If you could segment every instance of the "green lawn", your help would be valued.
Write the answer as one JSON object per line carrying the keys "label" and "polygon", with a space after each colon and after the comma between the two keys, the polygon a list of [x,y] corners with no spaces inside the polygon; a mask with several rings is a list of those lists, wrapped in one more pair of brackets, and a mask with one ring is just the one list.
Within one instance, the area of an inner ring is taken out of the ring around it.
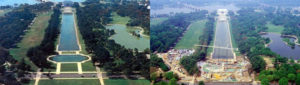
{"label": "green lawn", "polygon": [[190,24],[192,25],[190,27],[179,42],[176,44],[175,49],[188,49],[195,48],[195,46],[194,45],[199,43],[199,37],[203,34],[203,30],[205,27],[206,20],[199,20],[201,21],[197,21]]}
{"label": "green lawn", "polygon": [[77,63],[66,63],[68,64],[64,63],[66,64],[61,64],[61,69],[62,73],[64,71],[72,71],[77,72],[78,70]]}
{"label": "green lawn", "polygon": [[277,26],[269,22],[266,24],[266,28],[267,26],[268,28],[267,32],[271,32],[280,34],[283,30],[285,28],[282,26]]}
{"label": "green lawn", "polygon": [[96,71],[96,67],[94,66],[93,65],[92,61],[87,61],[89,62],[82,63],[82,71]]}
{"label": "green lawn", "polygon": [[24,36],[24,38],[17,44],[18,48],[14,48],[10,49],[10,53],[15,59],[19,61],[23,58],[24,58],[26,63],[30,65],[33,69],[34,70],[38,69],[37,68],[32,62],[31,63],[28,57],[26,57],[27,50],[31,48],[32,47],[39,45],[43,39],[45,32],[46,27],[47,29],[48,24],[48,20],[49,20],[52,13],[53,12],[48,12],[50,13],[46,13],[40,14],[37,16],[35,21],[31,28],[28,30]]}
{"label": "green lawn", "polygon": [[39,81],[39,85],[100,85],[100,83],[98,79],[65,79],[63,80],[41,80]]}
{"label": "green lawn", "polygon": [[150,85],[150,81],[146,80],[132,80],[118,79],[105,79],[104,82],[106,85]]}
{"label": "green lawn", "polygon": [[159,24],[168,19],[167,17],[163,17],[159,18],[151,18],[150,23],[150,25],[155,25]]}
{"label": "green lawn", "polygon": [[126,25],[130,19],[130,17],[123,17],[118,15],[117,13],[113,12],[112,14],[113,18],[112,16],[113,20],[111,23],[112,24],[122,24]]}

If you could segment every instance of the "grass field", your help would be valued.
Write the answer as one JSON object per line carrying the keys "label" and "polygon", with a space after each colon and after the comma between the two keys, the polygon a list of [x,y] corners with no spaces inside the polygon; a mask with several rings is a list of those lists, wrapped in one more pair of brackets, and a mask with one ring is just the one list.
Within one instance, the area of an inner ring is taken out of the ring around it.
{"label": "grass field", "polygon": [[104,82],[106,85],[150,85],[150,81],[146,80],[132,80],[118,79],[105,79]]}
{"label": "grass field", "polygon": [[41,80],[39,81],[39,85],[100,85],[100,83],[98,79],[65,79],[63,80]]}
{"label": "grass field", "polygon": [[205,27],[206,20],[200,20],[202,21],[198,21],[191,23],[191,25],[189,29],[187,31],[183,36],[180,41],[176,44],[175,49],[188,49],[195,48],[195,46],[194,45],[199,43],[199,37],[203,34],[203,30]]}
{"label": "grass field", "polygon": [[45,32],[46,27],[47,29],[48,24],[48,20],[49,20],[52,13],[53,12],[48,12],[50,13],[44,13],[37,16],[35,21],[31,28],[27,31],[20,43],[17,44],[18,48],[16,48],[10,49],[10,53],[15,59],[19,61],[23,58],[25,59],[26,63],[30,65],[33,69],[34,70],[38,69],[37,68],[32,62],[31,63],[28,57],[26,57],[27,50],[31,48],[32,47],[39,45],[43,39]]}
{"label": "grass field", "polygon": [[93,65],[92,61],[87,61],[89,62],[82,63],[82,71],[96,71],[96,67],[94,66]]}
{"label": "grass field", "polygon": [[150,21],[150,25],[155,25],[159,24],[168,19],[167,17],[163,17],[159,18],[152,18]]}
{"label": "grass field", "polygon": [[61,64],[61,69],[62,73],[64,71],[70,71],[77,72],[78,70],[77,63],[68,63],[66,64]]}
{"label": "grass field", "polygon": [[271,32],[280,34],[283,30],[285,28],[282,26],[277,26],[269,22],[266,24],[266,28],[267,26],[268,28],[267,32]]}
{"label": "grass field", "polygon": [[112,16],[113,20],[111,23],[112,24],[122,24],[126,25],[130,19],[130,17],[122,17],[117,14],[118,13],[113,12],[112,14],[113,18]]}

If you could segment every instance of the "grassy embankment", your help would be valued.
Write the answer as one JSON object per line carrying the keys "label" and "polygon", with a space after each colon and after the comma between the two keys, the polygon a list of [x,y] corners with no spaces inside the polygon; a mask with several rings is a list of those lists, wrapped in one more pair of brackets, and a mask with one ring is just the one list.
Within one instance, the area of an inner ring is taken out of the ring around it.
{"label": "grassy embankment", "polygon": [[269,32],[281,34],[282,30],[283,32],[284,27],[282,26],[277,26],[269,22],[267,22],[266,27],[268,27],[267,33],[268,32]]}
{"label": "grassy embankment", "polygon": [[130,17],[124,17],[120,16],[116,13],[114,13],[116,12],[112,13],[112,17],[113,21],[112,20],[111,24],[119,24],[126,25],[130,19]]}
{"label": "grassy embankment", "polygon": [[50,20],[50,15],[51,17],[52,12],[48,12],[48,13],[39,14],[36,18],[34,23],[33,23],[31,27],[25,34],[22,40],[17,44],[18,48],[14,48],[10,49],[10,53],[15,59],[19,61],[24,58],[25,59],[25,63],[29,64],[32,68],[34,70],[38,69],[37,68],[29,59],[26,55],[27,51],[32,47],[39,46],[44,37],[45,31],[48,25],[48,21]]}
{"label": "grassy embankment", "polygon": [[196,48],[195,45],[198,44],[199,44],[199,38],[198,40],[199,36],[201,36],[203,34],[203,30],[205,27],[206,20],[198,20],[200,21],[196,21],[192,23],[191,22],[191,26],[189,28],[178,43],[176,44],[175,49],[189,49]]}

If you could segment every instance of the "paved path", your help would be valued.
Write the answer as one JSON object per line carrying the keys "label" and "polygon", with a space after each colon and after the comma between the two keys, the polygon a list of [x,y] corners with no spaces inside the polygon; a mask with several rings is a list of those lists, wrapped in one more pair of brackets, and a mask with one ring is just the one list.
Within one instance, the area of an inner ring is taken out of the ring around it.
{"label": "paved path", "polygon": [[196,75],[194,75],[192,79],[192,80],[189,85],[195,85],[195,81]]}
{"label": "paved path", "polygon": [[101,85],[105,85],[104,82],[102,75],[102,72],[101,72],[99,67],[97,66],[96,65],[97,76],[99,79]]}
{"label": "paved path", "polygon": [[61,63],[57,63],[56,72],[56,74],[60,74],[61,67]]}
{"label": "paved path", "polygon": [[77,63],[78,69],[78,74],[82,74],[83,72],[82,71],[82,67],[81,62],[79,62]]}
{"label": "paved path", "polygon": [[37,71],[37,74],[35,80],[35,84],[33,85],[38,85],[39,81],[41,77],[42,72],[41,74],[40,69],[41,71],[40,67]]}
{"label": "paved path", "polygon": [[193,46],[202,47],[209,47],[213,48],[226,49],[230,49],[237,50],[237,48],[233,48],[223,47],[213,46],[201,45],[195,45]]}

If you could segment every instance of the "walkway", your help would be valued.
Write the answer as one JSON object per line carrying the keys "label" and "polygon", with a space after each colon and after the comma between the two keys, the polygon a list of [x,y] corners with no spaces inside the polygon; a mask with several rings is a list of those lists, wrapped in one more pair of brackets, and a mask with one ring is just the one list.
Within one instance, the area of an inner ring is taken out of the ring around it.
{"label": "walkway", "polygon": [[97,76],[99,79],[101,85],[105,85],[102,75],[102,72],[101,72],[99,67],[97,66],[96,65]]}
{"label": "walkway", "polygon": [[40,67],[37,71],[37,74],[35,80],[35,84],[33,85],[38,85],[40,79],[42,74],[40,71],[41,71]]}
{"label": "walkway", "polygon": [[196,46],[202,47],[206,47],[211,48],[209,47],[214,48],[225,49],[229,49],[238,50],[238,48],[233,48],[223,47],[213,46],[201,45],[193,45]]}

